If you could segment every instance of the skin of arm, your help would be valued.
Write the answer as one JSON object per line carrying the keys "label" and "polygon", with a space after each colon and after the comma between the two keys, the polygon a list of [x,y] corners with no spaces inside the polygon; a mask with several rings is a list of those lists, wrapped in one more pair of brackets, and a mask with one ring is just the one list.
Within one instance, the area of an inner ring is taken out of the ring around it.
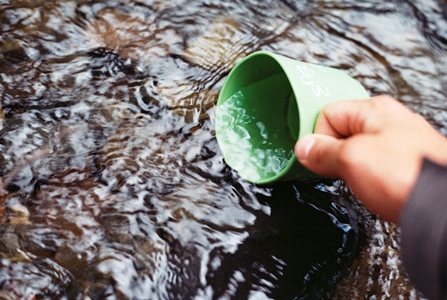
{"label": "skin of arm", "polygon": [[326,176],[341,179],[347,183],[358,198],[363,202],[366,207],[386,220],[397,222],[403,207],[410,194],[419,174],[424,157],[429,159],[438,164],[447,164],[447,139],[432,127],[428,122],[393,98],[388,96],[379,96],[364,100],[352,100],[333,103],[326,106],[322,111],[317,119],[313,134],[300,138],[295,147],[295,152],[300,163],[313,172]]}

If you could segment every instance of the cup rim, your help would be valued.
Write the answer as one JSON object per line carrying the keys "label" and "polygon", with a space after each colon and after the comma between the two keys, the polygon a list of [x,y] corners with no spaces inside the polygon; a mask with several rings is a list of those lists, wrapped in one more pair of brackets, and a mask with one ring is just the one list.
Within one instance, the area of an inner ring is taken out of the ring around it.
{"label": "cup rim", "polygon": [[[217,100],[216,106],[220,106],[228,100],[228,95],[224,96],[229,84],[231,84],[229,79],[239,72],[239,69],[244,67],[247,62],[252,60],[255,57],[267,57],[273,61],[277,65],[281,71],[285,76],[293,94],[296,95],[296,92],[292,83],[282,63],[278,59],[279,54],[275,54],[264,50],[260,50],[262,51],[257,51],[250,54],[238,62],[232,69],[228,75],[222,87]],[[271,176],[266,177],[262,177],[258,180],[249,180],[250,182],[261,185],[271,183],[277,181],[287,175],[292,168],[297,164],[297,159],[295,154],[293,153],[291,157],[288,159],[287,163],[281,170],[281,171]],[[299,125],[297,136],[294,140],[294,142],[298,141],[300,134],[301,123],[301,118],[298,119]],[[297,107],[298,111],[297,112],[299,116],[300,105],[299,100],[294,97]],[[219,145],[220,143],[219,132],[216,127],[216,138]],[[226,163],[233,168],[228,161]],[[291,151],[295,150],[292,147]],[[235,169],[238,173],[240,171]],[[243,177],[243,178],[248,180],[247,178]]]}

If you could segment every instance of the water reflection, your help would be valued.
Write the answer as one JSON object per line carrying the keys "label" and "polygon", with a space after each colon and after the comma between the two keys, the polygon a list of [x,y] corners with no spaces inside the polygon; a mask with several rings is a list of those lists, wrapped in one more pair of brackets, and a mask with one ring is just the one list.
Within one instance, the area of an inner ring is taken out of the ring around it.
{"label": "water reflection", "polygon": [[224,162],[214,137],[214,104],[224,78],[239,59],[256,50],[265,49],[300,60],[341,68],[362,82],[372,94],[392,94],[425,117],[443,133],[447,134],[445,75],[446,22],[442,1],[271,1],[101,1],[28,1],[0,0],[0,82],[1,106],[0,155],[1,199],[0,276],[1,297],[8,298],[112,299],[247,299],[339,298],[398,297],[419,298],[402,271],[399,258],[398,229],[367,214],[341,182],[288,182],[269,187],[258,187],[241,180]]}

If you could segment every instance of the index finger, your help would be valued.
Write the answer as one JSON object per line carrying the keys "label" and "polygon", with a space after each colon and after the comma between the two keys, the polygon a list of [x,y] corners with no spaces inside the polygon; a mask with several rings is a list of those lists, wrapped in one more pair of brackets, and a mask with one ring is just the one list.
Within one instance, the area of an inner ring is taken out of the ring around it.
{"label": "index finger", "polygon": [[356,134],[365,133],[373,133],[380,130],[384,117],[391,111],[395,112],[397,104],[401,110],[404,106],[394,99],[387,96],[380,96],[362,100],[348,100],[331,103],[324,107],[317,119],[314,131],[316,133],[328,135],[337,138],[345,138]]}

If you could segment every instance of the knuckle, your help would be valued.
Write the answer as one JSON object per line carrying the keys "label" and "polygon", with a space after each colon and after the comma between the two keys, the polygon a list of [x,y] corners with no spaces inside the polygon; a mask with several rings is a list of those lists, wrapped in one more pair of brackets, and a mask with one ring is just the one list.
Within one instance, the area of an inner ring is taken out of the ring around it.
{"label": "knuckle", "polygon": [[372,98],[376,103],[384,105],[382,104],[386,104],[385,105],[396,102],[398,101],[394,98],[388,95],[381,95]]}
{"label": "knuckle", "polygon": [[381,95],[383,96],[379,96],[372,98],[376,101],[372,101],[371,104],[373,105],[373,109],[378,110],[384,110],[395,111],[395,109],[404,107],[403,104],[394,98],[388,95]]}

